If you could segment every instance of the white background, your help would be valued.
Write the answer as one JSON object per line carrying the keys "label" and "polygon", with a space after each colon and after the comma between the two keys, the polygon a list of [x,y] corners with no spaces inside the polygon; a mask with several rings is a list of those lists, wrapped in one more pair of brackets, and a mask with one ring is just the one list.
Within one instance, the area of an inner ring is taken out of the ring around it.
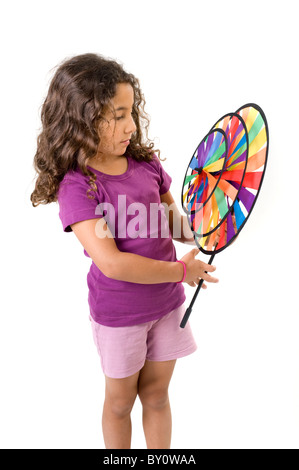
{"label": "white background", "polygon": [[[140,79],[151,121],[150,135],[160,149],[164,167],[173,179],[171,191],[179,207],[183,174],[194,149],[218,118],[249,102],[257,102],[267,115],[270,132],[270,148],[267,172],[257,205],[235,244],[214,258],[220,283],[200,293],[190,320],[198,346],[196,353],[179,361],[170,388],[173,417],[173,449],[226,448],[299,448],[299,413],[298,190],[298,15],[296,1],[198,1],[192,0],[110,1],[10,1],[1,7],[1,209],[1,256],[0,395],[0,447],[5,448],[104,448],[101,431],[101,412],[104,395],[104,379],[89,326],[86,277],[90,264],[74,235],[63,233],[56,204],[32,208],[29,198],[34,186],[33,158],[40,125],[40,108],[52,76],[51,69],[67,57],[87,52],[96,52],[118,60]],[[144,448],[140,405],[137,401],[133,413],[132,448]],[[191,248],[176,244],[178,258]],[[187,305],[195,291],[186,285]]]}

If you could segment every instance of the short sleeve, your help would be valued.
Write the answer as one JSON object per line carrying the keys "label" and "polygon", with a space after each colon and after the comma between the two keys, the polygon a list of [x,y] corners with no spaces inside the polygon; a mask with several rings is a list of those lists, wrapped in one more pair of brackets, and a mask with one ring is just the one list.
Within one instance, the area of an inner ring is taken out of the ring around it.
{"label": "short sleeve", "polygon": [[[80,221],[103,217],[97,213],[96,209],[100,201],[98,195],[93,191],[91,191],[87,194],[88,189],[90,189],[87,179],[82,176],[78,173],[74,173],[70,174],[66,174],[60,185],[57,197],[59,205],[59,216],[61,220],[64,232],[72,232],[70,225]],[[94,195],[94,199],[90,198]]]}
{"label": "short sleeve", "polygon": [[159,173],[160,177],[160,195],[162,195],[168,192],[170,188],[172,180],[172,179],[169,174],[165,171],[160,161],[156,155],[154,157],[154,161],[155,161],[158,168]]}

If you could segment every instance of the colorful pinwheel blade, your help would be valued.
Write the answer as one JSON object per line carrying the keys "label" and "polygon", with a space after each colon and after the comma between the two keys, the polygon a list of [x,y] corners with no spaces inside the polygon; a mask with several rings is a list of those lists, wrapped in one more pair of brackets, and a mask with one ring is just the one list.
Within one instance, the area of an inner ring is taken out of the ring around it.
{"label": "colorful pinwheel blade", "polygon": [[239,188],[231,183],[231,172],[237,182],[242,183],[245,173],[246,164],[248,155],[248,139],[246,127],[242,119],[238,114],[228,114],[219,120],[210,132],[221,131],[225,134],[227,148],[226,157],[223,162],[221,157],[217,160],[221,152],[215,150],[213,161],[208,163],[204,168],[205,185],[200,186],[195,184],[191,187],[189,179],[185,179],[185,183],[190,185],[184,194],[190,197],[191,202],[200,200],[201,204],[190,204],[187,214],[190,226],[196,238],[204,239],[215,232],[220,226],[228,215],[238,195]]}
{"label": "colorful pinwheel blade", "polygon": [[223,170],[227,154],[227,143],[225,133],[221,130],[212,130],[201,142],[195,151],[190,162],[186,172],[182,190],[182,206],[185,212],[193,217],[194,213],[201,210],[207,204],[211,197]]}
{"label": "colorful pinwheel blade", "polygon": [[[231,206],[227,215],[213,233],[205,234],[198,240],[195,238],[198,245],[204,253],[209,254],[215,252],[220,252],[233,242],[246,222],[253,208],[261,187],[266,166],[268,151],[268,127],[266,118],[261,108],[254,104],[249,104],[240,108],[237,112],[245,125],[248,138],[248,157],[246,161],[238,158],[230,159],[230,148],[228,151],[228,156],[225,168],[221,177],[223,180],[237,191],[237,197]],[[221,218],[221,210],[218,203],[218,209],[216,208],[218,220]],[[219,201],[227,200],[227,195],[220,194]],[[228,137],[228,145],[231,143]],[[241,143],[237,146],[241,149]]]}

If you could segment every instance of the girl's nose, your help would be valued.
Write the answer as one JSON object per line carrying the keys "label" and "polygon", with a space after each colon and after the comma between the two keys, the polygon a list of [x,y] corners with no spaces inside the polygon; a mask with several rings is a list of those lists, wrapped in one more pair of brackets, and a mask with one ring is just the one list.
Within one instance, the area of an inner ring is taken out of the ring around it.
{"label": "girl's nose", "polygon": [[131,115],[129,120],[128,120],[125,132],[128,133],[134,133],[136,130],[136,125],[134,121],[133,116]]}

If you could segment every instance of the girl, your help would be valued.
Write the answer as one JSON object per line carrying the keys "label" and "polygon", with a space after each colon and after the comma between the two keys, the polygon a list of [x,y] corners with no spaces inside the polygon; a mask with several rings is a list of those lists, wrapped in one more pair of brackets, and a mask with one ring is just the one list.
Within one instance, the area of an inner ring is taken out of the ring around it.
{"label": "girl", "polygon": [[[143,407],[143,426],[148,449],[169,448],[171,439],[171,414],[168,393],[168,388],[177,358],[191,354],[196,348],[189,324],[182,330],[179,325],[184,312],[185,295],[182,281],[196,287],[202,277],[207,282],[218,282],[210,273],[216,268],[194,258],[200,252],[196,247],[177,261],[173,238],[183,242],[193,242],[192,232],[186,235],[186,218],[179,213],[170,191],[171,178],[164,170],[153,148],[153,143],[147,140],[148,119],[144,111],[144,100],[138,80],[115,61],[93,54],[84,54],[66,60],[57,68],[42,108],[42,130],[38,138],[34,166],[37,173],[35,188],[31,196],[33,206],[58,201],[60,209],[59,215],[65,232],[73,231],[92,262],[87,278],[89,293],[90,318],[94,340],[100,356],[106,386],[102,420],[103,433],[106,448],[129,449],[131,444],[131,425],[130,414],[137,394]],[[180,227],[179,234],[174,234],[175,227]],[[171,209],[167,218],[167,206]]]}

